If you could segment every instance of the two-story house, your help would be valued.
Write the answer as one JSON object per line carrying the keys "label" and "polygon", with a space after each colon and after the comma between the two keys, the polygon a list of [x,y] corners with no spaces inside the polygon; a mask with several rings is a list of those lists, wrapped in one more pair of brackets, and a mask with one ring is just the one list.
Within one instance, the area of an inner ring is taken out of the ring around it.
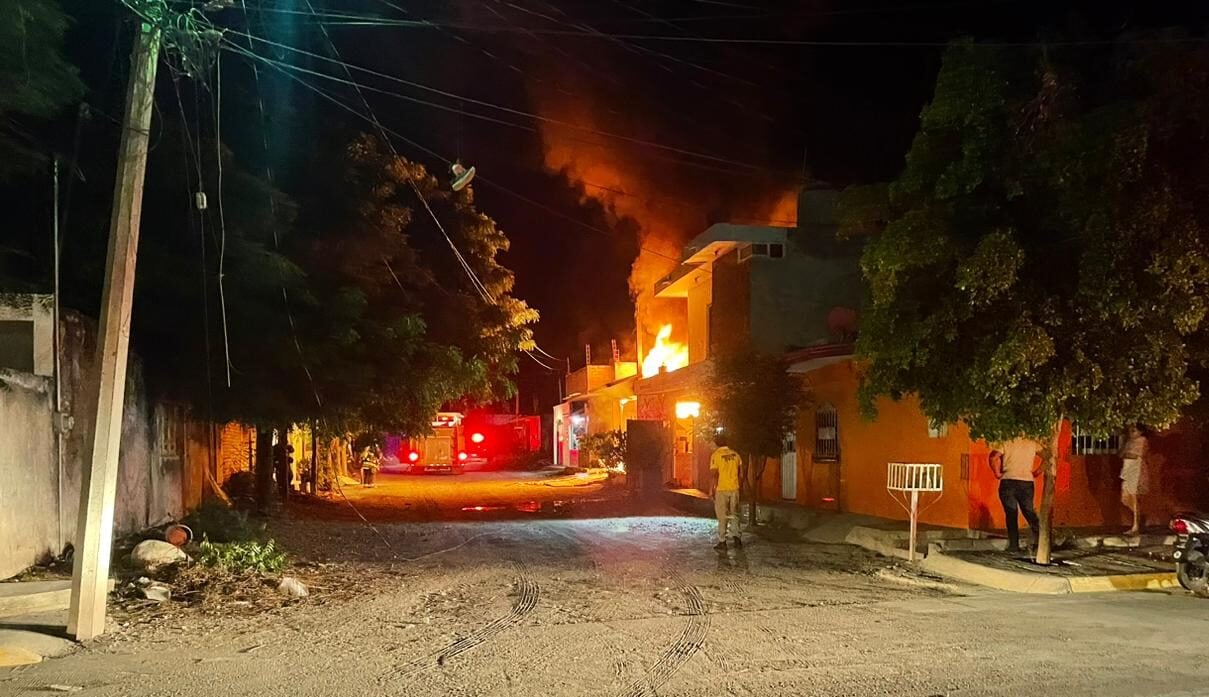
{"label": "two-story house", "polygon": [[[836,241],[835,191],[809,190],[802,193],[799,204],[799,225],[794,228],[723,223],[713,225],[685,245],[679,265],[656,284],[655,298],[684,302],[687,327],[674,333],[687,344],[687,365],[661,368],[644,359],[642,375],[633,383],[638,419],[665,422],[673,443],[671,460],[666,465],[665,480],[681,486],[705,489],[708,485],[708,455],[712,448],[697,423],[713,356],[746,348],[778,355],[809,347],[847,346],[853,338],[861,291],[857,242]],[[659,339],[648,354],[662,347]]]}

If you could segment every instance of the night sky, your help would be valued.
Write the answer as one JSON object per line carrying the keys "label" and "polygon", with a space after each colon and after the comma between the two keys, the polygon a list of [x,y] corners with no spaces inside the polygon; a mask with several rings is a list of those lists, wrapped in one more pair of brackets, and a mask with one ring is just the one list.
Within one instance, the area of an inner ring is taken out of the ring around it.
{"label": "night sky", "polygon": [[[880,2],[760,2],[756,0],[411,0],[312,0],[317,10],[433,22],[439,26],[370,26],[335,22],[328,27],[344,61],[416,84],[356,72],[358,82],[399,96],[370,92],[367,97],[383,123],[420,146],[395,141],[401,152],[440,172],[446,167],[432,153],[478,167],[475,193],[481,210],[495,218],[513,241],[504,261],[517,275],[516,294],[543,313],[536,336],[544,350],[582,366],[585,342],[603,359],[613,337],[631,354],[634,317],[627,280],[640,245],[658,262],[715,220],[746,220],[788,224],[774,204],[806,179],[837,186],[890,179],[898,172],[938,69],[943,42],[965,35],[984,40],[1031,41],[1048,36],[1098,38],[1173,24],[1203,34],[1207,11],[1189,12],[1189,2],[1073,3],[1008,0]],[[272,117],[272,157],[282,183],[323,183],[308,166],[308,152],[337,144],[372,127],[266,67],[261,80]],[[75,21],[68,48],[90,86],[89,102],[113,115],[120,110],[129,33],[115,4],[64,0]],[[224,140],[253,169],[263,164],[259,125],[250,115],[254,88],[244,59],[228,54]],[[252,33],[326,55],[304,0],[248,0]],[[535,394],[547,402],[556,390],[556,380],[527,361],[521,378],[526,407]],[[818,46],[705,43],[699,37],[734,37],[862,44]],[[256,52],[342,77],[340,68],[259,43]],[[343,84],[307,77],[348,104],[357,104],[355,93]],[[237,8],[213,15],[221,24],[244,28]],[[682,41],[640,39],[637,34],[690,39]],[[160,109],[170,105],[161,89]]]}

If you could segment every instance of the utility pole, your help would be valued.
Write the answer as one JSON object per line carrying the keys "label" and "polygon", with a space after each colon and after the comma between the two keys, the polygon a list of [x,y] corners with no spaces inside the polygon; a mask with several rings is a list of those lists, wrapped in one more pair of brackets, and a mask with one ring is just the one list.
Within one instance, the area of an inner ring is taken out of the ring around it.
{"label": "utility pole", "polygon": [[134,42],[123,129],[120,144],[98,338],[99,388],[91,464],[83,479],[74,557],[68,632],[81,642],[104,633],[114,515],[114,508],[122,426],[132,302],[145,170],[153,105],[153,97],[161,30],[142,21]]}

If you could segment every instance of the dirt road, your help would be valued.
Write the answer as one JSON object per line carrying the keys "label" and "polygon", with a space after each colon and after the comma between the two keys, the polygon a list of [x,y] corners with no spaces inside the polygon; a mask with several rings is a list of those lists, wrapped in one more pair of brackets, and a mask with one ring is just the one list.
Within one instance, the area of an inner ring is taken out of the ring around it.
{"label": "dirt road", "polygon": [[545,472],[483,471],[457,475],[437,474],[405,474],[384,471],[378,475],[372,487],[346,484],[330,502],[311,502],[304,498],[292,505],[297,517],[357,520],[357,512],[372,520],[391,521],[410,521],[463,519],[472,520],[487,518],[529,517],[544,507],[549,510],[552,506],[604,499],[616,499],[622,497],[621,486],[610,485],[604,473],[562,475]]}
{"label": "dirt road", "polygon": [[971,591],[966,595],[907,584],[877,573],[885,561],[853,547],[751,540],[743,551],[720,555],[711,550],[712,521],[670,516],[465,523],[376,524],[377,534],[361,524],[338,521],[293,521],[274,533],[303,557],[348,566],[350,583],[364,583],[364,591],[347,600],[329,600],[321,588],[307,601],[271,613],[214,617],[183,616],[125,628],[85,651],[0,676],[0,694],[36,693],[53,684],[81,687],[80,695],[190,697],[364,695],[906,695],[1176,695],[1201,683],[1200,638],[1206,630],[1209,604],[1173,594],[1116,593],[1103,596],[1037,597]]}

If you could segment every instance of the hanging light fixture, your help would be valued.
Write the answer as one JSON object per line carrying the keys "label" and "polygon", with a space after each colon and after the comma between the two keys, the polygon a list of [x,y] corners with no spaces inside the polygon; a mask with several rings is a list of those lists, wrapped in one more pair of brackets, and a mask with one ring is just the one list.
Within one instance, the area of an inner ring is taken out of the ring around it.
{"label": "hanging light fixture", "polygon": [[468,168],[464,167],[460,162],[455,162],[450,166],[451,178],[451,187],[453,191],[459,191],[466,187],[473,179],[476,173],[476,168],[472,166]]}

